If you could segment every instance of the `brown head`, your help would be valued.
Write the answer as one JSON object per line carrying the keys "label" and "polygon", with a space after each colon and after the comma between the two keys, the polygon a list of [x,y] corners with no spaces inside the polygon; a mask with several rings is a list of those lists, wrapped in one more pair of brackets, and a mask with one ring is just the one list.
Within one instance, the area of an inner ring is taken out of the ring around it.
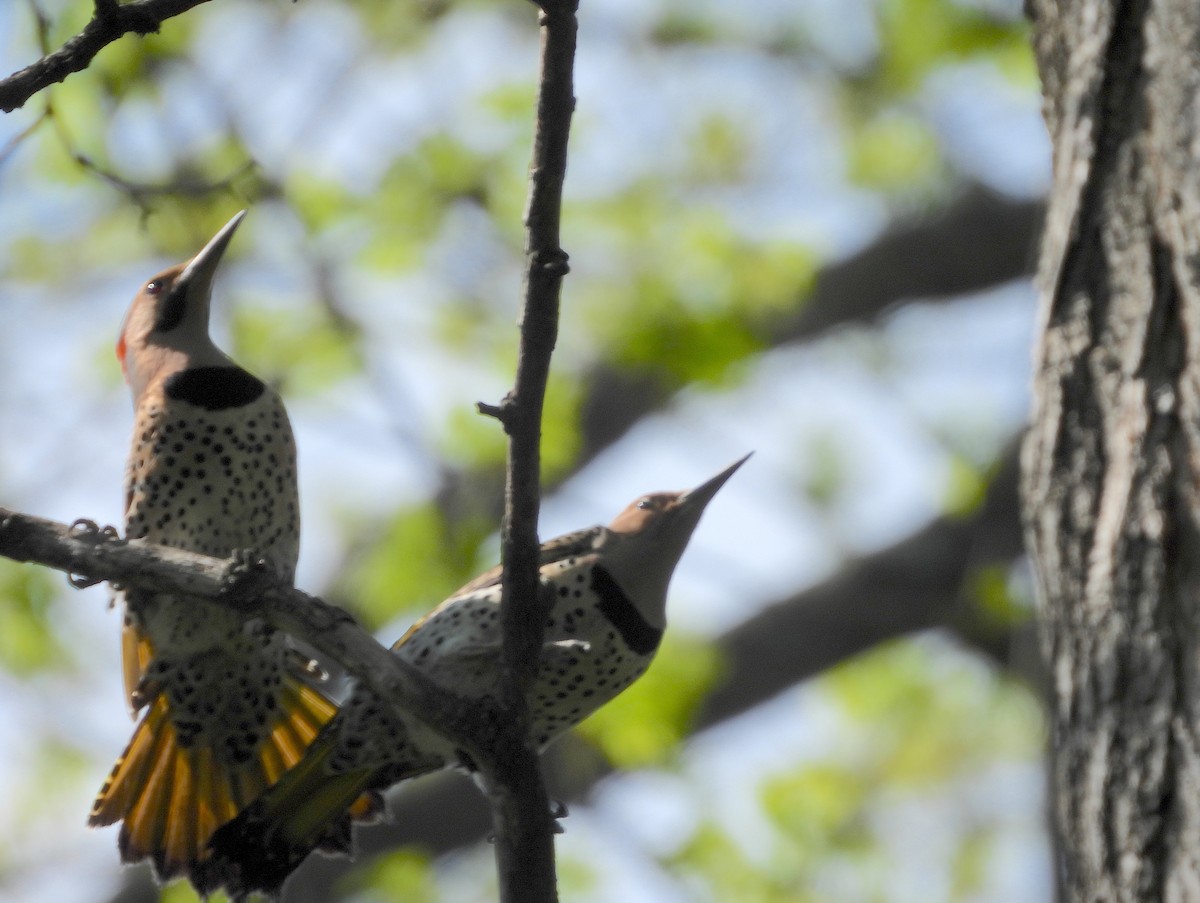
{"label": "brown head", "polygon": [[694,489],[684,491],[651,493],[640,497],[623,510],[609,525],[610,539],[604,551],[604,565],[648,623],[659,628],[665,625],[666,594],[670,579],[706,507],[723,485],[751,455],[747,455]]}
{"label": "brown head", "polygon": [[190,367],[229,365],[229,359],[213,345],[208,330],[212,283],[219,263],[245,213],[236,214],[190,261],[166,269],[141,286],[124,319],[116,349],[124,374],[136,401],[149,386],[174,373]]}

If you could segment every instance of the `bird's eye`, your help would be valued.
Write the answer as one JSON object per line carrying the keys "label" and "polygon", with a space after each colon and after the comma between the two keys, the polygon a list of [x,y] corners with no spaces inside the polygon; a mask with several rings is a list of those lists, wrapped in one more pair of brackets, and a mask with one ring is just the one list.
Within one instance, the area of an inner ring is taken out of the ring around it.
{"label": "bird's eye", "polygon": [[163,283],[157,280],[153,280],[146,284],[145,289],[146,293],[152,295],[157,295],[162,291]]}
{"label": "bird's eye", "polygon": [[654,508],[654,500],[648,496],[639,500],[636,507],[643,510],[648,510]]}

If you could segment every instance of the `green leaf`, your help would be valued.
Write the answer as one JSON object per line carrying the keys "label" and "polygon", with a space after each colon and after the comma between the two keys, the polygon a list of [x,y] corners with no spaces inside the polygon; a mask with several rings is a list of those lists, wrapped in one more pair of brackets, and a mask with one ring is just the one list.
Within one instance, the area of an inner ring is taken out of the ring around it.
{"label": "green leaf", "polygon": [[[794,307],[811,285],[816,266],[814,255],[805,248],[785,242],[753,242],[736,232],[719,210],[701,207],[680,214],[677,201],[665,195],[661,188],[641,184],[616,197],[571,208],[569,220],[580,223],[595,243],[611,245],[611,252],[625,261],[622,269],[582,282],[574,281],[570,288],[574,305],[583,312],[576,324],[593,348],[599,345],[609,363],[657,377],[665,389],[693,382],[725,386],[740,378],[750,357],[762,348],[766,320]],[[662,229],[663,222],[677,223],[673,229]]]}

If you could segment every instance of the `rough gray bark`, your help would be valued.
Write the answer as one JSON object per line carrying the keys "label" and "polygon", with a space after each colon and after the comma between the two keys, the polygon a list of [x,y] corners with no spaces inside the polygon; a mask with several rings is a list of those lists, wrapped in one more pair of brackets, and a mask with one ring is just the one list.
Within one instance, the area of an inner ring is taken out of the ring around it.
{"label": "rough gray bark", "polygon": [[1054,181],[1039,269],[1042,333],[1036,358],[1034,420],[1024,451],[1025,524],[1043,601],[1043,641],[1051,684],[1053,801],[1063,901],[1200,901],[1200,674],[1197,670],[1198,501],[1200,402],[1196,343],[1200,318],[1200,173],[1196,160],[1200,7],[1194,0],[1032,0],[1034,41],[1045,92],[1045,115],[1054,145]]}

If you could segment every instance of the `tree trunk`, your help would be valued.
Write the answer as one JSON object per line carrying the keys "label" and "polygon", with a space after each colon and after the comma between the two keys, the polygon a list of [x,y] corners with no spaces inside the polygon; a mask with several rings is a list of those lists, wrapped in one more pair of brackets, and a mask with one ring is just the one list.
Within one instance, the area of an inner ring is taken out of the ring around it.
{"label": "tree trunk", "polygon": [[1036,357],[1033,424],[1023,452],[1025,523],[1042,593],[1042,626],[1051,690],[1053,804],[1062,901],[1200,901],[1200,671],[1197,666],[1200,439],[1197,344],[1200,339],[1200,66],[1200,4],[1195,0],[1033,0],[1029,3],[1054,155],[1054,179],[1039,270],[1042,332]]}

